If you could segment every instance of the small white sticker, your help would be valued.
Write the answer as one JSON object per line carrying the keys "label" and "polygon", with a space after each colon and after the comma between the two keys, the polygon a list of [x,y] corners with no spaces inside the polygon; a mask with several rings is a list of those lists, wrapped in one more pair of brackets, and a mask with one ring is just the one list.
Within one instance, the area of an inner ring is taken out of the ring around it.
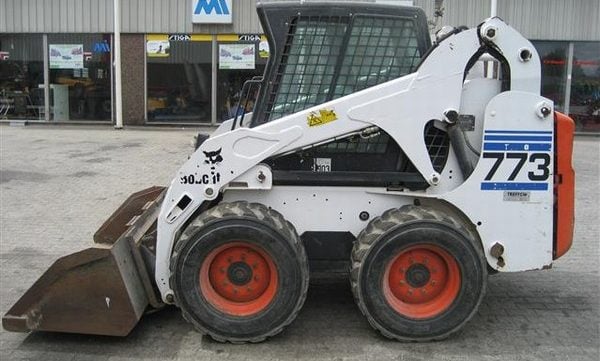
{"label": "small white sticker", "polygon": [[503,198],[504,201],[522,201],[526,202],[530,201],[530,192],[522,191],[504,191]]}
{"label": "small white sticker", "polygon": [[318,172],[331,172],[331,158],[314,158],[313,161],[313,171]]}
{"label": "small white sticker", "polygon": [[109,297],[105,297],[105,301],[108,309],[109,307],[110,309],[110,301],[111,301]]}

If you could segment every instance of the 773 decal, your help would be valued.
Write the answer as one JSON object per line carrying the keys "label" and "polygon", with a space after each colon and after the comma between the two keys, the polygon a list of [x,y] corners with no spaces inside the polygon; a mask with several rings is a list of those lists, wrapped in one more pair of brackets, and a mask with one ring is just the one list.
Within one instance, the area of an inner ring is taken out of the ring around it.
{"label": "773 decal", "polygon": [[481,158],[494,160],[481,185],[481,190],[548,190],[548,180],[552,173],[552,131],[487,130],[484,137],[484,152]]}
{"label": "773 decal", "polygon": [[483,154],[483,158],[492,158],[496,160],[485,178],[486,182],[492,180],[498,169],[505,159],[513,159],[518,160],[514,168],[506,180],[510,181],[514,181],[522,169],[526,162],[532,163],[537,166],[536,170],[527,172],[528,179],[532,181],[544,181],[548,179],[550,175],[550,169],[551,159],[549,154],[545,153],[505,153],[487,152]]}

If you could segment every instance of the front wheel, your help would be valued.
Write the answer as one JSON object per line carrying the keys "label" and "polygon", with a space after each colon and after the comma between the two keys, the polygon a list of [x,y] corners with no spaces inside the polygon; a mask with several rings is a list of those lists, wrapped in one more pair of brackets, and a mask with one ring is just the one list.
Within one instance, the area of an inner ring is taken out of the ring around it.
{"label": "front wheel", "polygon": [[371,325],[387,337],[405,341],[423,341],[443,339],[462,328],[476,312],[484,296],[487,282],[486,262],[481,248],[466,229],[458,222],[438,211],[430,208],[411,206],[406,206],[399,209],[392,209],[372,221],[358,237],[352,252],[351,284],[356,301]]}
{"label": "front wheel", "polygon": [[308,286],[308,263],[304,248],[293,226],[278,213],[259,204],[243,202],[221,204],[203,213],[186,228],[176,246],[171,259],[171,285],[178,305],[181,309],[184,317],[200,331],[209,335],[217,341],[244,342],[258,342],[278,333],[295,318],[305,300]]}

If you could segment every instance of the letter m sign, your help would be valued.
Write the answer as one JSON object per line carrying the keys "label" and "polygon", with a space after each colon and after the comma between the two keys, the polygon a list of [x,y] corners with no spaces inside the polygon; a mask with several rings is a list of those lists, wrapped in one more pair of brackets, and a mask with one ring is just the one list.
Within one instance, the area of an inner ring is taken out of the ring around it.
{"label": "letter m sign", "polygon": [[219,23],[223,24],[232,23],[232,0],[192,0],[193,7],[192,20],[193,23]]}

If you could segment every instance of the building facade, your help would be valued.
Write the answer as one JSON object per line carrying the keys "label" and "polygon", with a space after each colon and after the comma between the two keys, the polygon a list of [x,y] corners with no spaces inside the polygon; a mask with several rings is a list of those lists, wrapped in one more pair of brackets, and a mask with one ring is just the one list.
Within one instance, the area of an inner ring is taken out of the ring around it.
{"label": "building facade", "polygon": [[[263,73],[269,54],[269,49],[255,10],[256,0],[120,0],[123,101],[123,116],[125,125],[173,124],[177,125],[216,124],[234,115],[242,83]],[[48,122],[112,122],[114,117],[113,30],[113,0],[0,0],[0,119]],[[600,2],[596,0],[498,0],[498,15],[531,40],[542,58],[542,94],[554,100],[558,109],[575,117],[580,130],[600,131]],[[490,14],[490,2],[486,0],[448,0],[443,3],[444,16],[435,19],[435,0],[363,0],[391,4],[412,4],[422,7],[431,20],[432,31],[444,25],[460,25],[475,26]],[[265,2],[294,0],[261,0]]]}

